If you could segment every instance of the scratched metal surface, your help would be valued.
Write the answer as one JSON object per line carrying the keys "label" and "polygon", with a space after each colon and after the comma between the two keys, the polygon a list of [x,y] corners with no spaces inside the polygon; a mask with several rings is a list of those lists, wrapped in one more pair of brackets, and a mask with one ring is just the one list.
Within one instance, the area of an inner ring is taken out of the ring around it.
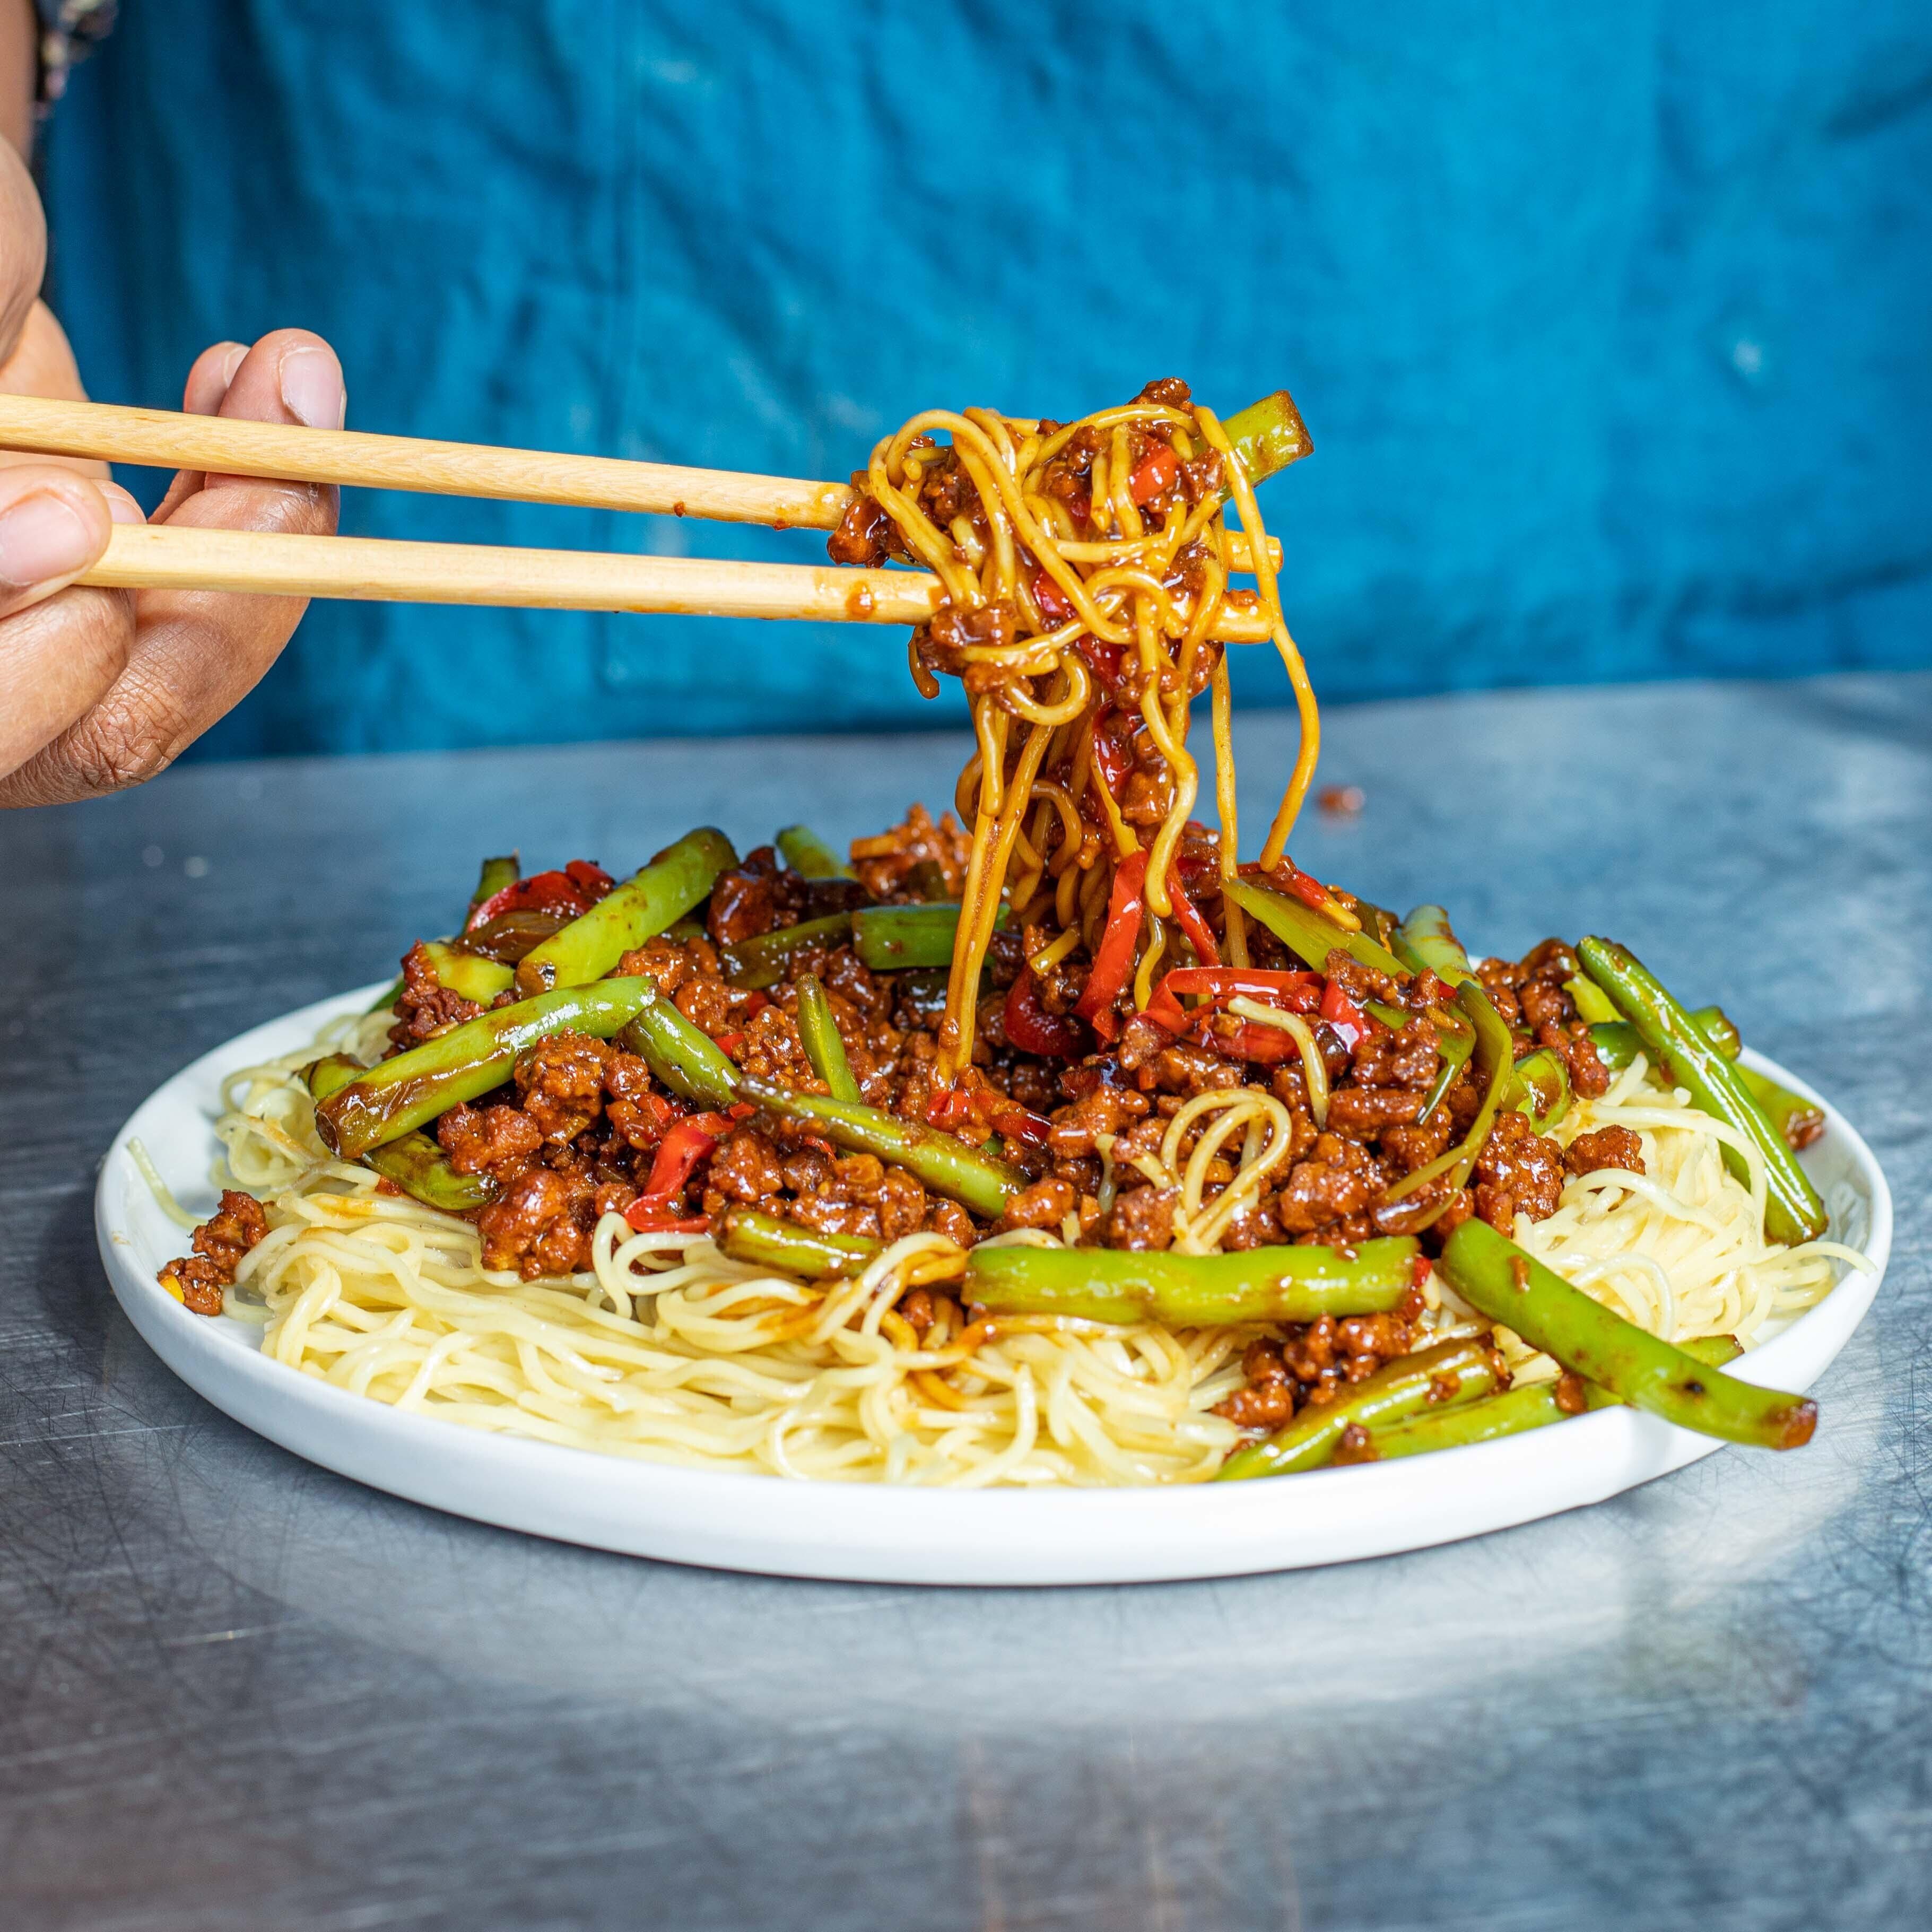
{"label": "scratched metal surface", "polygon": [[[484,849],[631,862],[696,818],[750,839],[802,813],[840,837],[886,822],[912,795],[940,803],[954,746],[944,740],[619,746],[466,758],[200,767],[110,802],[0,820],[8,910],[0,1058],[0,1921],[10,1928],[195,1932],[273,1928],[1863,1928],[1918,1924],[1932,1888],[1932,1535],[1928,1532],[1932,1041],[1923,945],[1932,925],[1932,679],[1448,700],[1336,714],[1324,774],[1367,790],[1359,823],[1311,826],[1297,855],[1390,903],[1444,898],[1472,938],[1514,950],[1552,931],[1610,930],[1841,1102],[1877,1148],[1901,1208],[1899,1246],[1877,1310],[1824,1383],[1820,1438],[1788,1460],[1730,1452],[1599,1508],[1456,1547],[1317,1574],[1122,1591],[950,1594],[762,1580],[648,1564],[489,1530],[361,1490],[251,1438],[171,1379],[111,1304],[89,1229],[93,1168],[115,1124],[178,1064],[249,1024],[383,970],[408,935],[442,926]],[[1264,717],[1245,728],[1251,826],[1286,738]]]}

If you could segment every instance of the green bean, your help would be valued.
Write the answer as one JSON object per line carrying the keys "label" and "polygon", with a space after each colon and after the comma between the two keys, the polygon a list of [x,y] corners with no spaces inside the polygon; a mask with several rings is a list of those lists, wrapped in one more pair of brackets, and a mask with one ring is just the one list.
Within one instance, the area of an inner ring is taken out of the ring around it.
{"label": "green bean", "polygon": [[520,874],[519,857],[514,854],[485,858],[480,868],[478,880],[467,908],[464,923],[466,926],[480,907],[520,878]]}
{"label": "green bean", "polygon": [[[1825,1115],[1822,1107],[1756,1070],[1738,1064],[1735,1071],[1781,1138],[1795,1150],[1810,1144],[1824,1130]],[[1628,1066],[1641,1047],[1636,1029],[1627,1022],[1614,1019],[1590,1025],[1590,1035],[1605,1065],[1614,1072]],[[1691,1010],[1690,1021],[1726,1060],[1737,1062],[1743,1045],[1738,1030],[1722,1008],[1713,1006]],[[1594,998],[1614,1013],[1616,1008],[1592,982],[1581,981],[1567,983],[1588,985]]]}
{"label": "green bean", "polygon": [[1424,904],[1413,909],[1399,929],[1393,948],[1407,966],[1418,974],[1427,969],[1452,987],[1474,976],[1465,950],[1453,930],[1446,910],[1439,905]]}
{"label": "green bean", "polygon": [[1567,1063],[1555,1050],[1543,1047],[1516,1061],[1506,1080],[1500,1105],[1502,1109],[1520,1111],[1528,1117],[1536,1132],[1547,1133],[1568,1112],[1573,1098]]}
{"label": "green bean", "polygon": [[1484,1396],[1507,1380],[1499,1354],[1486,1336],[1450,1341],[1396,1359],[1358,1383],[1343,1388],[1329,1403],[1305,1406],[1275,1436],[1237,1450],[1221,1467],[1216,1480],[1230,1480],[1299,1473],[1330,1462],[1348,1430],[1390,1424],[1433,1406]]}
{"label": "green bean", "polygon": [[905,1168],[928,1186],[988,1219],[997,1218],[1028,1184],[1025,1174],[1003,1161],[968,1146],[950,1134],[906,1121],[869,1105],[794,1091],[771,1082],[745,1075],[739,1082],[739,1096],[782,1118],[802,1122],[837,1145]]}
{"label": "green bean", "polygon": [[[1697,1107],[1746,1135],[1760,1148],[1766,1171],[1766,1232],[1774,1240],[1792,1244],[1822,1234],[1828,1220],[1822,1203],[1781,1132],[1772,1124],[1735,1067],[1702,1033],[1681,1005],[1628,949],[1600,938],[1588,938],[1577,948],[1582,968],[1635,1028],[1645,1049],[1667,1078],[1687,1089]],[[1749,1165],[1742,1153],[1727,1144],[1720,1150],[1726,1167],[1740,1180],[1748,1181]]]}
{"label": "green bean", "polygon": [[880,1251],[883,1244],[874,1238],[861,1235],[821,1233],[776,1216],[746,1208],[733,1208],[728,1214],[721,1245],[726,1253],[741,1261],[810,1280],[857,1274]]}
{"label": "green bean", "polygon": [[1311,1322],[1322,1318],[1393,1312],[1411,1292],[1418,1243],[1405,1238],[1366,1240],[1352,1252],[1312,1245],[1268,1246],[1242,1251],[1203,1255],[1000,1244],[970,1250],[964,1294],[992,1312],[1068,1316],[1124,1324],[1151,1320],[1178,1328],[1264,1322]]}
{"label": "green bean", "polygon": [[1616,1006],[1580,970],[1577,975],[1564,981],[1564,990],[1570,996],[1580,1018],[1587,1024],[1618,1023]]}
{"label": "green bean", "polygon": [[[1605,1066],[1614,1073],[1628,1065],[1642,1047],[1636,1029],[1628,1022],[1613,1018],[1589,1024],[1589,1034]],[[1694,1010],[1688,1016],[1694,1025],[1726,1060],[1736,1060],[1742,1048],[1738,1030],[1721,1008],[1713,1006]],[[1595,988],[1593,982],[1583,982],[1590,985],[1598,999],[1616,1010],[1607,996]]]}
{"label": "green bean", "polygon": [[517,968],[517,985],[526,994],[591,982],[608,974],[624,954],[664,931],[708,895],[718,875],[736,863],[736,853],[724,835],[714,828],[701,827],[685,835],[590,908],[525,955]]}
{"label": "green bean", "polygon": [[845,942],[850,932],[853,915],[843,912],[827,915],[737,942],[720,950],[720,965],[725,977],[734,986],[748,990],[763,990],[785,978],[794,957],[807,949],[835,947]]}
{"label": "green bean", "polygon": [[442,1114],[449,1106],[477,1098],[508,1078],[520,1052],[544,1037],[568,1029],[607,1036],[618,1031],[656,994],[650,980],[632,977],[603,980],[590,986],[565,988],[487,1012],[370,1069],[317,1106],[317,1128],[326,1144],[343,1157],[356,1158]]}
{"label": "green bean", "polygon": [[1406,977],[1408,970],[1401,961],[1365,932],[1349,932],[1303,902],[1244,879],[1224,881],[1223,892],[1317,972],[1324,972],[1328,954],[1338,948],[1361,964],[1395,978]]}
{"label": "green bean", "polygon": [[[1564,1406],[1556,1382],[1547,1381],[1516,1387],[1475,1401],[1369,1431],[1369,1441],[1355,1460],[1385,1460],[1480,1443],[1526,1432],[1567,1419],[1577,1411]],[[1701,1337],[1678,1344],[1684,1353],[1713,1367],[1721,1367],[1744,1352],[1733,1336]],[[1583,1399],[1588,1409],[1619,1406],[1617,1397],[1588,1382],[1582,1384]]]}
{"label": "green bean", "polygon": [[1458,1226],[1445,1244],[1436,1266],[1463,1301],[1490,1321],[1504,1325],[1569,1370],[1634,1406],[1700,1432],[1771,1449],[1796,1448],[1810,1438],[1816,1419],[1816,1404],[1802,1397],[1736,1380],[1623,1318],[1566,1281],[1478,1219]]}
{"label": "green bean", "polygon": [[[950,963],[960,908],[956,902],[927,902],[863,908],[850,915],[853,946],[862,962],[874,970],[934,968]],[[1003,929],[1006,924],[1010,910],[1002,904],[996,914],[995,926]]]}
{"label": "green bean", "polygon": [[399,976],[365,1010],[365,1016],[392,1010],[406,988],[406,981]]}
{"label": "green bean", "polygon": [[[486,858],[482,862],[477,885],[466,909],[463,924],[465,929],[479,906],[518,879],[520,872],[518,859],[514,855]],[[367,1010],[370,1014],[392,1009],[406,988],[406,980],[399,976]],[[446,976],[439,966],[437,976],[440,982],[484,1005],[496,995],[494,991],[486,998],[470,993]],[[441,942],[430,942],[433,953],[442,946]]]}
{"label": "green bean", "polygon": [[465,951],[448,943],[432,940],[424,945],[439,984],[477,1004],[486,1006],[514,983],[514,969],[505,963]]}
{"label": "green bean", "polygon": [[858,1102],[862,1096],[852,1072],[824,986],[815,974],[801,975],[796,982],[798,1004],[796,1021],[806,1055],[814,1072],[826,1082],[832,1097],[843,1101]]}
{"label": "green bean", "polygon": [[[464,1214],[488,1204],[500,1191],[496,1181],[484,1175],[461,1175],[453,1168],[438,1144],[427,1133],[415,1130],[363,1155],[361,1162],[424,1204],[452,1214]],[[313,1098],[319,1101],[340,1090],[364,1071],[359,1063],[346,1055],[332,1054],[311,1064],[304,1075]]]}
{"label": "green bean", "polygon": [[850,879],[855,875],[812,829],[802,824],[784,827],[776,836],[779,853],[791,870],[808,880]]}
{"label": "green bean", "polygon": [[681,1097],[706,1107],[723,1111],[738,1101],[739,1069],[717,1045],[652,986],[651,995],[616,1035],[620,1046],[645,1059],[656,1078]]}
{"label": "green bean", "polygon": [[1378,1209],[1408,1198],[1446,1175],[1450,1178],[1442,1199],[1423,1211],[1421,1218],[1403,1222],[1399,1232],[1415,1233],[1439,1217],[1466,1182],[1503,1104],[1503,1096],[1514,1068],[1514,1036],[1477,980],[1469,979],[1456,988],[1456,1002],[1473,1028],[1472,1060],[1485,1088],[1482,1102],[1468,1131],[1458,1144],[1385,1190]]}
{"label": "green bean", "polygon": [[1794,1151],[1809,1145],[1822,1133],[1826,1122],[1823,1108],[1751,1068],[1740,1065],[1736,1072],[1775,1130]]}
{"label": "green bean", "polygon": [[1312,441],[1292,398],[1284,389],[1266,396],[1226,418],[1222,424],[1252,484],[1257,484],[1312,452]]}

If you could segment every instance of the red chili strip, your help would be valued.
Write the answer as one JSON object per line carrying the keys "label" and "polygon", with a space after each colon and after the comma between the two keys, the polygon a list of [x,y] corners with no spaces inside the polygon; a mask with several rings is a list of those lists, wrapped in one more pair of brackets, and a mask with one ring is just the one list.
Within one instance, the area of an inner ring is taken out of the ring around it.
{"label": "red chili strip", "polygon": [[1316,974],[1217,965],[1176,968],[1164,975],[1143,1015],[1173,1033],[1183,1032],[1194,1018],[1179,1005],[1181,996],[1205,997],[1215,1006],[1238,994],[1284,1010],[1306,1014],[1317,1010],[1324,982]]}
{"label": "red chili strip", "polygon": [[1082,1028],[1071,1016],[1052,1012],[1042,1001],[1037,980],[1030,968],[1023,967],[1008,994],[1004,1014],[1004,1031],[1010,1046],[1042,1058],[1070,1059],[1078,1057],[1082,1045]]}
{"label": "red chili strip", "polygon": [[1118,800],[1121,789],[1134,767],[1130,740],[1130,728],[1122,729],[1125,722],[1116,711],[1104,710],[1096,713],[1091,728],[1094,757],[1108,790]]}
{"label": "red chili strip", "polygon": [[1143,506],[1152,502],[1172,488],[1179,476],[1179,460],[1171,445],[1157,440],[1149,449],[1129,479],[1129,493],[1135,504]]}
{"label": "red chili strip", "polygon": [[1351,1049],[1370,1032],[1370,1023],[1367,1017],[1348,1000],[1337,983],[1330,980],[1323,992],[1318,1010],[1321,1016]]}
{"label": "red chili strip", "polygon": [[512,883],[480,904],[472,911],[464,930],[476,930],[504,913],[533,910],[568,913],[573,918],[588,910],[592,900],[566,871],[554,870],[540,872]]}
{"label": "red chili strip", "polygon": [[1168,876],[1168,889],[1175,918],[1202,964],[1214,968],[1220,964],[1217,942],[1210,927],[1188,895],[1180,880],[1178,867],[1170,865]]}
{"label": "red chili strip", "polygon": [[1119,1035],[1120,1022],[1113,1007],[1131,977],[1142,920],[1148,855],[1144,850],[1130,855],[1117,866],[1111,889],[1106,921],[1089,978],[1075,1011],[1092,1025],[1103,1042],[1112,1043]]}

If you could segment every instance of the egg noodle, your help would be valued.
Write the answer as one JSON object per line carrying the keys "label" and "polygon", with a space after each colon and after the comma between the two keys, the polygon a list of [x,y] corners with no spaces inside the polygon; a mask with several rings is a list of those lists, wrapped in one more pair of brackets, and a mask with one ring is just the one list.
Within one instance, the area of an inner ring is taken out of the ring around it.
{"label": "egg noodle", "polygon": [[[916,1334],[894,1306],[914,1287],[956,1280],[964,1254],[937,1233],[908,1235],[851,1280],[811,1286],[733,1260],[707,1240],[635,1233],[614,1214],[597,1228],[591,1271],[532,1282],[483,1268],[474,1226],[380,1188],[369,1169],[328,1156],[314,1132],[312,1101],[296,1070],[324,1050],[379,1055],[389,1014],[338,1021],[310,1048],[230,1075],[215,1130],[226,1151],[212,1178],[264,1200],[270,1232],[243,1259],[224,1312],[262,1326],[262,1350],[289,1367],[357,1394],[469,1426],[664,1462],[810,1478],[946,1486],[1136,1484],[1210,1479],[1240,1436],[1212,1408],[1242,1385],[1241,1352],[1259,1328],[1184,1330],[1017,1317]],[[1520,1216],[1514,1238],[1579,1286],[1650,1330],[1678,1340],[1720,1332],[1750,1342],[1828,1292],[1837,1262],[1864,1264],[1857,1252],[1827,1240],[1779,1248],[1763,1238],[1762,1166],[1747,1186],[1724,1168],[1720,1149],[1737,1137],[1655,1079],[1639,1059],[1554,1131],[1558,1141],[1612,1124],[1640,1134],[1646,1174],[1612,1169],[1570,1180],[1556,1214],[1537,1224]],[[1213,1250],[1228,1197],[1259,1186],[1286,1135],[1262,1093],[1204,1094],[1190,1106],[1207,1127],[1185,1161],[1178,1115],[1149,1176],[1183,1188],[1177,1222],[1193,1252]],[[1238,1180],[1202,1207],[1201,1149],[1246,1136]],[[1421,1342],[1468,1328],[1467,1313],[1432,1276]],[[1555,1364],[1503,1337],[1520,1380],[1552,1376]],[[1056,1244],[1032,1230],[1003,1238]]]}
{"label": "egg noodle", "polygon": [[[973,1321],[944,1294],[930,1327],[898,1312],[906,1295],[959,1282],[967,1252],[937,1231],[906,1234],[850,1279],[808,1283],[735,1258],[688,1231],[636,1232],[615,1212],[596,1226],[588,1270],[530,1281],[484,1268],[477,1227],[421,1204],[323,1148],[300,1066],[331,1048],[372,1065],[382,1054],[391,1013],[338,1022],[314,1048],[231,1076],[216,1130],[226,1150],[217,1178],[264,1203],[268,1232],[242,1258],[224,1311],[262,1324],[263,1350],[289,1367],[357,1394],[469,1426],[662,1462],[791,1476],[952,1486],[1146,1484],[1209,1480],[1243,1438],[1214,1408],[1245,1385],[1242,1354],[1265,1328],[1172,1328],[1026,1316]],[[975,410],[926,412],[876,446],[854,511],[941,579],[946,607],[912,639],[914,680],[930,696],[942,670],[965,685],[976,747],[955,790],[970,851],[952,891],[962,902],[935,1061],[944,1087],[969,1066],[982,968],[1003,904],[1042,974],[1082,944],[1094,958],[1125,884],[1144,891],[1144,938],[1126,992],[1144,1009],[1162,958],[1213,955],[1176,880],[1201,776],[1186,741],[1192,700],[1209,694],[1222,880],[1233,880],[1238,860],[1228,644],[1272,641],[1288,675],[1301,725],[1296,760],[1258,856],[1273,873],[1310,784],[1320,744],[1314,693],[1283,618],[1274,563],[1244,459],[1220,419],[1166,382],[1130,404],[1064,426]],[[1554,1137],[1618,1124],[1640,1136],[1645,1173],[1611,1169],[1569,1180],[1550,1219],[1517,1218],[1515,1239],[1578,1286],[1667,1340],[1731,1333],[1745,1342],[1823,1296],[1853,1251],[1828,1240],[1780,1248],[1765,1239],[1763,1159],[1746,1139],[1658,1081],[1638,1058],[1600,1100],[1575,1104]],[[1179,1105],[1157,1148],[1128,1155],[1136,1175],[1172,1193],[1173,1250],[1208,1255],[1289,1165],[1296,1122],[1268,1087],[1244,1084],[1196,1094]],[[1309,1021],[1241,997],[1230,1008],[1248,1024],[1291,1035],[1316,1124],[1328,1117],[1330,1082]],[[1432,1275],[1418,1346],[1479,1326]],[[994,1243],[1072,1244],[1082,1226],[1071,1213],[1058,1228],[995,1234]],[[1249,964],[1241,910],[1225,898],[1226,960]],[[1116,1142],[1098,1134],[1102,1213],[1114,1206]],[[1502,1336],[1520,1376],[1549,1376],[1555,1364]],[[1300,452],[1306,438],[1285,393],[1269,401]],[[1138,767],[1124,804],[1106,747]],[[1724,1168],[1726,1145],[1746,1156],[1748,1184]],[[1139,751],[1107,734],[1128,720]],[[1228,588],[1238,566],[1256,587]]]}

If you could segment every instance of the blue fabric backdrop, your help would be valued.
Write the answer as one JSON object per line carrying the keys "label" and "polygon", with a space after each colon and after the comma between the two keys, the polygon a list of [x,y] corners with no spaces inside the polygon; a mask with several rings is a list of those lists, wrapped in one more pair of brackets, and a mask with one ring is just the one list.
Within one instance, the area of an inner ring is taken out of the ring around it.
{"label": "blue fabric backdrop", "polygon": [[[1067,1],[476,0],[434,8],[364,0],[137,0],[56,114],[46,156],[58,303],[95,394],[169,406],[204,343],[302,322],[340,347],[354,426],[804,473],[844,474],[884,428],[934,400],[1070,415],[1178,373],[1223,409],[1284,382],[1300,400],[1318,449],[1263,498],[1288,548],[1290,618],[1330,698],[1482,685],[1932,662],[1932,16],[1920,0],[1622,0],[1622,4],[1072,4]],[[897,637],[865,628],[318,605],[280,668],[206,744],[217,754],[938,721],[910,689]],[[344,507],[350,530],[479,541],[811,556],[809,539],[524,507],[363,496]],[[1244,670],[1249,701],[1280,702],[1279,673],[1253,656]]]}

